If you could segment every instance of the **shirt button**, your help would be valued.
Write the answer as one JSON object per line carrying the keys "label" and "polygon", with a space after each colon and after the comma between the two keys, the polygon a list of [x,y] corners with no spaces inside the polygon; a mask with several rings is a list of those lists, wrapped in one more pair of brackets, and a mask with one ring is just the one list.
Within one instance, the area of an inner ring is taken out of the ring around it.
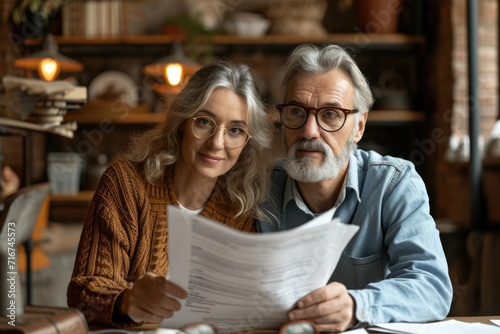
{"label": "shirt button", "polygon": [[358,321],[363,322],[365,321],[365,317],[364,310],[362,309],[360,310],[359,310],[357,315]]}

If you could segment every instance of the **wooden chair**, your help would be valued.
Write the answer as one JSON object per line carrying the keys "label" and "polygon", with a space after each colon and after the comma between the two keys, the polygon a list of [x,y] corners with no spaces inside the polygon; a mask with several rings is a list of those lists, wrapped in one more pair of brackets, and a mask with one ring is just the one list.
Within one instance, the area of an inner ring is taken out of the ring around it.
{"label": "wooden chair", "polygon": [[[24,309],[24,301],[21,288],[20,277],[18,273],[18,265],[17,246],[24,243],[26,250],[26,278],[27,304],[31,305],[31,290],[32,286],[31,269],[31,235],[41,208],[49,192],[50,187],[48,183],[41,183],[21,188],[15,193],[5,199],[3,210],[0,215],[0,308],[4,310],[10,307],[14,302],[16,309],[16,314],[22,314]],[[8,293],[15,288],[15,292]]]}

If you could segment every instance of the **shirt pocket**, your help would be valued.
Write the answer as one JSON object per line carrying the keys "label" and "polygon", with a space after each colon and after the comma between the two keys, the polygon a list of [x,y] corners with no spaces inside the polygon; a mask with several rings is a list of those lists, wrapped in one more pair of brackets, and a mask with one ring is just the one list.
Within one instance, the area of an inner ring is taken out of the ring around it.
{"label": "shirt pocket", "polygon": [[363,289],[370,283],[381,281],[384,277],[383,262],[382,256],[382,252],[377,252],[377,253],[364,257],[359,258],[355,257],[351,257],[351,261],[353,268],[355,281],[357,289]]}

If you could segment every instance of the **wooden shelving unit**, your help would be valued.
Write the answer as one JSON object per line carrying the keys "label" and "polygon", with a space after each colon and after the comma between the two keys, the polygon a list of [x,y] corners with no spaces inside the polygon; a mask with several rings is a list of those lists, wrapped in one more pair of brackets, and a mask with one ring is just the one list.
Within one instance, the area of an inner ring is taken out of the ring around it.
{"label": "wooden shelving unit", "polygon": [[98,124],[103,121],[110,122],[117,124],[140,124],[157,123],[163,120],[165,116],[162,112],[153,113],[151,109],[151,106],[145,103],[140,103],[134,106],[129,106],[125,104],[121,104],[117,108],[112,101],[91,101],[78,110],[68,112],[64,117],[64,121],[75,121],[80,124]]}
{"label": "wooden shelving unit", "polygon": [[[222,45],[296,45],[306,43],[319,44],[330,43],[356,45],[366,47],[373,45],[397,46],[420,45],[425,45],[425,38],[419,35],[395,34],[375,34],[353,33],[340,33],[338,34],[328,34],[324,36],[271,35],[266,35],[259,37],[243,37],[235,35],[209,35],[199,37],[200,41]],[[56,42],[60,45],[162,45],[171,43],[178,40],[183,40],[184,36],[166,35],[161,35],[147,35],[125,36],[110,38],[62,37],[64,36],[56,36]],[[25,45],[30,46],[40,45],[42,41],[39,39],[30,39],[25,41]]]}
{"label": "wooden shelving unit", "polygon": [[[259,37],[243,37],[235,35],[215,35],[199,36],[200,41],[223,47],[242,46],[258,46],[262,47],[291,46],[306,43],[319,44],[330,43],[350,45],[362,48],[400,48],[417,47],[425,45],[425,38],[419,35],[395,34],[338,33],[340,34],[328,34],[324,36],[271,35]],[[184,36],[159,34],[151,35],[125,36],[110,38],[96,38],[55,36],[57,43],[62,46],[108,46],[167,45],[179,40],[183,40]],[[82,111],[66,114],[65,119],[69,121],[75,121],[81,124],[96,124],[105,118],[116,124],[147,124],[160,122],[163,118],[163,114],[131,110],[127,115],[96,111],[86,105],[87,112]],[[419,111],[405,110],[372,110],[369,115],[369,122],[375,124],[387,124],[391,123],[398,124],[425,121],[425,114]],[[28,46],[34,46],[42,44],[40,39],[31,39],[24,42]]]}
{"label": "wooden shelving unit", "polygon": [[[147,113],[130,113],[125,115],[105,113],[106,114],[95,113],[88,113],[74,112],[65,116],[65,121],[75,121],[80,124],[98,124],[104,120],[110,121],[115,124],[152,124],[160,122],[164,119],[165,115],[161,113],[145,112]],[[368,122],[373,124],[390,123],[400,124],[407,123],[421,122],[425,121],[425,117],[424,112],[408,110],[373,110],[369,112],[368,118]]]}
{"label": "wooden shelving unit", "polygon": [[51,193],[50,197],[52,201],[57,202],[77,202],[86,201],[90,202],[93,196],[94,192],[95,191],[89,190],[85,190],[87,191],[79,191],[78,193],[72,194],[59,194]]}
{"label": "wooden shelving unit", "polygon": [[425,122],[425,115],[422,111],[404,110],[373,110],[368,113],[368,123],[389,123],[391,122],[399,124],[404,123]]}
{"label": "wooden shelving unit", "polygon": [[216,35],[204,38],[205,41],[223,45],[296,45],[306,43],[317,44],[330,43],[356,45],[360,46],[379,45],[408,46],[406,45],[422,45],[426,42],[423,36],[400,34],[366,34],[343,33],[339,34],[330,34],[323,36],[307,36],[285,35],[267,35],[257,38],[247,37],[243,37],[232,35]]}
{"label": "wooden shelving unit", "polygon": [[131,113],[126,115],[100,114],[95,113],[93,114],[86,114],[76,113],[70,114],[65,116],[65,121],[75,121],[79,124],[97,124],[105,119],[110,121],[115,124],[151,124],[158,123],[163,120],[165,116],[161,113],[155,113],[151,112],[149,113]]}
{"label": "wooden shelving unit", "polygon": [[[360,50],[371,49],[389,50],[396,49],[411,50],[425,46],[426,41],[424,37],[419,35],[393,34],[375,34],[341,33],[317,37],[289,35],[266,35],[258,38],[229,35],[212,35],[199,37],[200,42],[211,44],[223,52],[239,46],[244,47],[248,50],[258,49],[282,52],[286,49],[303,43],[320,44],[331,43],[352,46]],[[120,113],[112,113],[109,107],[89,104],[78,111],[68,113],[65,117],[65,121],[74,121],[83,126],[92,126],[105,120],[114,124],[133,125],[140,125],[155,124],[164,120],[165,114],[152,112],[149,106],[139,105],[135,108],[131,108],[126,114]],[[75,47],[76,53],[87,49],[97,53],[100,47],[108,49],[115,47],[126,50],[129,45],[134,53],[134,46],[154,47],[172,44],[175,40],[183,40],[184,36],[160,35],[140,35],[138,36],[125,36],[113,38],[56,37],[57,44],[66,48]],[[94,193],[93,191],[81,191],[76,194],[52,194],[51,199],[51,214],[53,219],[64,222],[80,222],[84,220],[86,211]],[[368,116],[368,122],[375,127],[382,126],[417,125],[425,121],[425,115],[424,111],[408,110],[371,110]],[[42,41],[38,39],[25,40],[26,46],[31,48],[40,46]]]}
{"label": "wooden shelving unit", "polygon": [[62,223],[83,223],[85,219],[89,205],[95,192],[93,191],[79,191],[78,193],[72,194],[50,194],[50,217],[51,221],[56,221]]}

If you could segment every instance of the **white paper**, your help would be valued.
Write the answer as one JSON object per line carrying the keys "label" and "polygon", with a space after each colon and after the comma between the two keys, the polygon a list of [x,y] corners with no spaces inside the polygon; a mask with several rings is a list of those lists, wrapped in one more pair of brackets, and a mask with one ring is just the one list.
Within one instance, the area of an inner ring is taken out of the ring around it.
{"label": "white paper", "polygon": [[490,319],[491,322],[498,326],[500,326],[500,320],[494,319]]}
{"label": "white paper", "polygon": [[454,320],[446,320],[442,321],[429,323],[395,323],[379,324],[368,328],[380,332],[387,333],[410,334],[468,334],[472,333],[491,334],[500,334],[500,328],[490,325],[479,323],[470,323]]}
{"label": "white paper", "polygon": [[186,214],[176,207],[168,206],[169,234],[169,272],[168,279],[182,287],[188,292],[188,298],[180,301],[182,305],[181,311],[175,312],[173,317],[165,319],[160,326],[167,328],[178,328],[186,324],[196,322],[209,322],[218,326],[221,331],[232,331],[266,329],[275,329],[287,321],[287,313],[301,297],[314,290],[325,285],[333,272],[344,248],[358,229],[358,226],[341,224],[337,219],[332,221],[333,210],[325,213],[298,229],[263,234],[242,232],[200,216]]}

